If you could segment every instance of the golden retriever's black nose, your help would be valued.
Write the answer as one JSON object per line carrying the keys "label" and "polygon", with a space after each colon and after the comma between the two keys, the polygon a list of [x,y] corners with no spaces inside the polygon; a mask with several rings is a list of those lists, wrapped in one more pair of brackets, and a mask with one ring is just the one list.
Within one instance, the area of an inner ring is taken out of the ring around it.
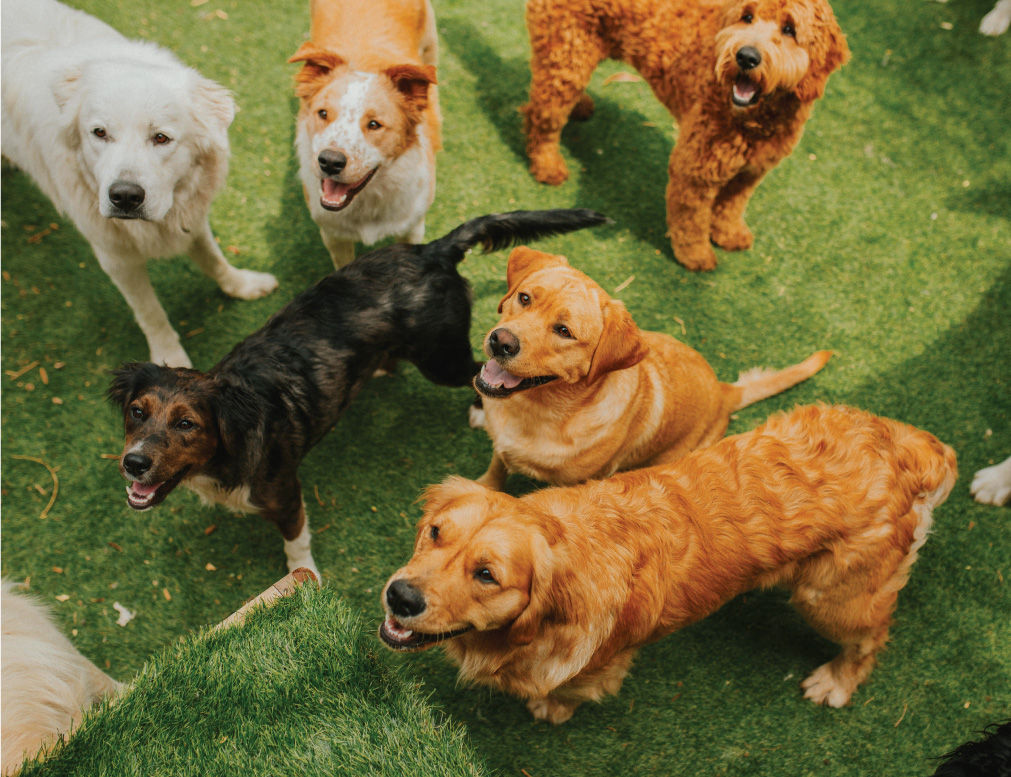
{"label": "golden retriever's black nose", "polygon": [[488,338],[488,345],[492,356],[499,357],[511,357],[516,355],[520,350],[520,343],[517,337],[507,329],[503,328],[498,328],[491,332]]}
{"label": "golden retriever's black nose", "polygon": [[135,477],[139,477],[149,470],[152,464],[152,460],[148,457],[137,453],[129,453],[123,457],[122,464],[125,471],[129,474]]}
{"label": "golden retriever's black nose", "polygon": [[347,158],[345,154],[339,151],[329,149],[325,149],[318,155],[318,162],[320,169],[325,175],[332,176],[340,174],[347,164]]}
{"label": "golden retriever's black nose", "polygon": [[736,60],[739,67],[745,71],[750,70],[756,67],[761,63],[762,59],[760,52],[756,48],[749,46],[744,46],[736,53]]}
{"label": "golden retriever's black nose", "polygon": [[406,617],[417,615],[424,611],[426,604],[424,597],[419,590],[403,579],[399,579],[390,584],[386,596],[388,604],[395,615]]}
{"label": "golden retriever's black nose", "polygon": [[140,207],[145,198],[145,191],[140,185],[133,183],[121,181],[115,181],[110,186],[108,192],[109,199],[112,204],[122,211],[127,212],[133,211]]}

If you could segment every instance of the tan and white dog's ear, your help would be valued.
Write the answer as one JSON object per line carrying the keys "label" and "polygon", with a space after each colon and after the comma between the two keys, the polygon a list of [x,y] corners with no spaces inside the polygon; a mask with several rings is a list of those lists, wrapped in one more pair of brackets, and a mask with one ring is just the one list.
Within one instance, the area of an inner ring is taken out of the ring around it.
{"label": "tan and white dog's ear", "polygon": [[547,539],[539,532],[533,532],[531,539],[531,579],[528,605],[508,628],[507,637],[510,644],[518,646],[530,644],[537,635],[544,620],[550,613],[553,599],[553,555]]}
{"label": "tan and white dog's ear", "polygon": [[513,249],[508,258],[507,271],[507,293],[500,301],[497,312],[502,313],[503,303],[514,293],[519,283],[525,278],[534,272],[551,267],[569,266],[566,257],[542,252],[522,245]]}
{"label": "tan and white dog's ear", "polygon": [[80,86],[84,71],[75,67],[66,70],[53,82],[52,89],[53,96],[60,113],[61,137],[68,147],[72,149],[79,147],[81,141],[77,124],[80,102]]}
{"label": "tan and white dog's ear", "polygon": [[412,65],[400,65],[384,70],[385,74],[392,82],[396,90],[402,95],[409,110],[416,118],[420,118],[420,114],[427,108],[429,99],[429,87],[437,83],[436,76],[436,67],[429,65],[418,66]]}
{"label": "tan and white dog's ear", "polygon": [[323,49],[311,41],[307,41],[289,58],[288,63],[304,62],[303,68],[295,75],[295,94],[301,99],[308,99],[322,87],[332,71],[346,63],[342,57],[334,52]]}
{"label": "tan and white dog's ear", "polygon": [[603,325],[601,336],[594,351],[586,378],[588,383],[592,383],[606,373],[633,366],[646,356],[648,348],[637,325],[625,307],[619,300],[608,299],[602,311]]}

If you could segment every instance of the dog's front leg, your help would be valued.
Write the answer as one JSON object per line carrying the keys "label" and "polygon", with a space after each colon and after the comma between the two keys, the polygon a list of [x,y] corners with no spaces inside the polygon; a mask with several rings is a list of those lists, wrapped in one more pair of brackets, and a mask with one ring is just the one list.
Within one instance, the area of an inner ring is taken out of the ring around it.
{"label": "dog's front leg", "polygon": [[493,453],[492,459],[487,470],[482,476],[477,479],[477,482],[493,490],[502,491],[508,475],[508,469],[504,461],[497,453]]}
{"label": "dog's front leg", "polygon": [[205,222],[198,230],[188,252],[189,256],[207,276],[214,280],[225,293],[234,298],[249,300],[260,298],[270,293],[277,288],[278,283],[275,277],[268,273],[235,268],[226,260],[213,236],[209,223]]}
{"label": "dog's front leg", "polygon": [[765,170],[746,169],[737,174],[719,192],[714,202],[711,229],[711,241],[725,250],[741,250],[750,248],[753,244],[753,234],[744,221],[744,214],[751,196],[764,175]]}
{"label": "dog's front leg", "polygon": [[275,523],[284,538],[284,548],[289,572],[301,567],[310,568],[316,575],[318,579],[322,579],[311,552],[311,533],[306,515],[300,484],[295,479],[293,491],[289,491],[284,497],[277,499],[267,499],[268,506],[261,511],[263,517]]}
{"label": "dog's front leg", "polygon": [[571,718],[578,706],[578,702],[574,703],[563,702],[550,695],[542,698],[532,699],[527,702],[527,706],[535,719],[544,720],[556,725],[566,722]]}
{"label": "dog's front leg", "polygon": [[173,367],[192,367],[191,362],[155,293],[148,274],[145,260],[132,256],[118,255],[96,246],[95,253],[101,266],[119,290],[130,307],[139,326],[147,340],[152,362]]}
{"label": "dog's front leg", "polygon": [[666,196],[668,228],[673,252],[677,261],[690,270],[705,271],[716,269],[717,257],[710,243],[712,220],[712,209],[720,187],[688,175],[680,168],[676,156],[679,148],[675,148],[671,158]]}
{"label": "dog's front leg", "polygon": [[334,236],[321,226],[320,231],[321,238],[324,244],[331,256],[335,269],[339,269],[351,263],[355,257],[355,242]]}

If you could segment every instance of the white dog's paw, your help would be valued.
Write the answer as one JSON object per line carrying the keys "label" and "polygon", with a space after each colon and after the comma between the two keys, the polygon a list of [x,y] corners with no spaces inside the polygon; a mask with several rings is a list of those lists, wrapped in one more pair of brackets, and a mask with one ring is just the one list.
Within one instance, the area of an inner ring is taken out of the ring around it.
{"label": "white dog's paw", "polygon": [[991,11],[985,15],[981,21],[979,29],[980,33],[990,36],[998,36],[1004,34],[1008,29],[1011,22],[1011,0],[999,0]]}
{"label": "white dog's paw", "polygon": [[230,273],[219,284],[221,289],[231,297],[246,300],[258,299],[271,293],[278,287],[278,281],[272,274],[250,270],[235,269]]}
{"label": "white dog's paw", "polygon": [[192,368],[192,362],[173,331],[171,338],[161,338],[159,342],[149,341],[150,353],[150,361],[156,364],[171,367],[177,367]]}
{"label": "white dog's paw", "polygon": [[1011,500],[1011,457],[1000,464],[982,469],[976,472],[969,489],[977,502],[1002,506]]}
{"label": "white dog's paw", "polygon": [[821,665],[815,670],[801,683],[801,687],[805,690],[804,697],[811,700],[817,704],[824,704],[837,708],[845,706],[849,701],[853,690],[836,678],[832,670],[832,662]]}

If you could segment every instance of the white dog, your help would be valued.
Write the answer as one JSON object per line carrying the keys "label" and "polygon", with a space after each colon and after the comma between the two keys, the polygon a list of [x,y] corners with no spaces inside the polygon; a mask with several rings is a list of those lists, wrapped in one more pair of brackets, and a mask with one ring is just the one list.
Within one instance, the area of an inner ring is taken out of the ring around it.
{"label": "white dog", "polygon": [[998,0],[991,11],[984,16],[979,27],[979,31],[983,34],[991,36],[999,36],[1007,31],[1011,22],[1011,0]]}
{"label": "white dog", "polygon": [[14,774],[25,757],[34,757],[43,746],[48,746],[79,723],[84,710],[100,699],[117,691],[121,686],[85,658],[53,624],[46,609],[27,596],[15,592],[13,584],[4,580],[0,597],[0,629],[2,633],[0,681],[2,685],[2,768],[2,775]]}
{"label": "white dog", "polygon": [[185,253],[230,296],[253,300],[271,292],[278,283],[272,275],[231,267],[214,240],[208,220],[210,201],[226,180],[229,150],[227,132],[236,108],[227,90],[180,63],[171,53],[151,43],[128,40],[100,20],[51,0],[2,0],[2,154],[29,174],[60,211],[68,216],[91,245],[99,263],[124,295],[149,343],[151,361],[175,366],[190,366],[190,362],[154,292],[145,266],[148,259]]}
{"label": "white dog", "polygon": [[1011,501],[1011,456],[999,464],[979,470],[975,474],[970,489],[976,501],[988,504],[1003,505]]}

